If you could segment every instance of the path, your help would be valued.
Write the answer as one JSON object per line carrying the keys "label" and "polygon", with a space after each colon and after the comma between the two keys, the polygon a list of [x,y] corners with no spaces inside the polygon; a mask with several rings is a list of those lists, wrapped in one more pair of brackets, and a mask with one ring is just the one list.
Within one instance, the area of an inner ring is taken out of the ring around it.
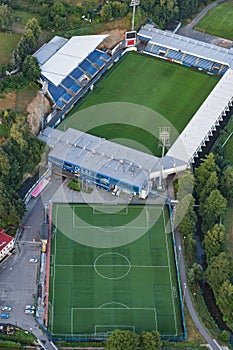
{"label": "path", "polygon": [[[208,344],[210,349],[214,350],[218,350],[221,349],[221,348],[216,341],[217,340],[212,339],[208,332],[206,330],[203,325],[200,321],[196,312],[194,308],[188,287],[185,266],[184,257],[182,248],[181,235],[179,230],[175,228],[175,235],[176,245],[178,260],[182,290],[183,296],[187,307],[191,317],[196,327]],[[174,199],[174,192],[173,183],[171,178],[169,178],[168,181],[168,196],[170,199]]]}
{"label": "path", "polygon": [[[216,43],[216,39],[220,39],[218,37],[208,34],[203,33],[193,29],[200,19],[204,17],[208,11],[215,7],[219,4],[228,1],[226,0],[217,0],[206,7],[199,13],[197,15],[189,24],[185,26],[180,28],[177,33],[177,34],[188,37],[205,42],[210,43]],[[224,41],[229,42],[229,40],[221,39]]]}

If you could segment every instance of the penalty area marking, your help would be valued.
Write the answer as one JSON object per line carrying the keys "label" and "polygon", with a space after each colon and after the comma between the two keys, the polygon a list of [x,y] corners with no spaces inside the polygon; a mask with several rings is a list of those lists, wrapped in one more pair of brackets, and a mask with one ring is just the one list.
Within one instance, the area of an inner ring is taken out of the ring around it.
{"label": "penalty area marking", "polygon": [[[158,328],[158,324],[157,317],[156,308],[127,308],[127,309],[124,307],[121,308],[117,307],[118,308],[110,307],[101,307],[83,308],[79,307],[81,308],[74,307],[76,308],[71,308],[71,334],[73,335],[77,335],[73,332],[74,330],[73,324],[74,320],[74,311],[77,310],[88,310],[86,311],[95,310],[99,310],[100,312],[103,310],[116,310],[133,311],[137,311],[137,310],[145,312],[146,311],[152,311],[154,314],[154,319],[155,327],[153,327],[156,331]],[[107,326],[112,327],[117,326],[113,324],[114,325],[107,325]],[[104,324],[103,327],[107,327]],[[96,326],[100,326],[102,325],[98,325]]]}

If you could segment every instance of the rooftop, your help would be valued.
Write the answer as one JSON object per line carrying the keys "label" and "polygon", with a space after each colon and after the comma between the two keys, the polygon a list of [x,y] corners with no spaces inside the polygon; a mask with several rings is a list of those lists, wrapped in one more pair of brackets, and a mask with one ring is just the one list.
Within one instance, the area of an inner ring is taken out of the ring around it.
{"label": "rooftop", "polygon": [[[141,188],[147,183],[150,177],[150,173],[156,173],[159,177],[161,169],[161,159],[154,156],[107,140],[103,138],[98,137],[70,128],[64,132],[56,129],[46,128],[39,136],[40,139],[46,142],[52,149],[48,156],[64,162],[66,161],[70,163],[115,179],[134,186]],[[183,166],[184,162],[174,158],[165,156],[164,161],[164,170],[176,167]]]}
{"label": "rooftop", "polygon": [[51,40],[48,44],[44,45],[41,49],[37,51],[34,55],[38,60],[41,64],[41,74],[56,86],[60,84],[62,80],[86,58],[88,54],[95,50],[99,45],[108,35],[90,35],[86,36],[75,36],[68,40],[60,37],[56,37]]}
{"label": "rooftop", "polygon": [[141,28],[138,34],[147,37],[150,41],[150,42],[176,50],[180,50],[183,52],[191,54],[196,55],[203,58],[212,60],[216,62],[223,63],[233,68],[233,48],[228,49],[220,47],[219,46],[207,43],[190,38],[175,34],[169,31],[165,31],[155,28],[152,24],[147,24]]}
{"label": "rooftop", "polygon": [[6,234],[2,228],[0,228],[0,251],[1,251],[13,240],[15,239],[11,236]]}

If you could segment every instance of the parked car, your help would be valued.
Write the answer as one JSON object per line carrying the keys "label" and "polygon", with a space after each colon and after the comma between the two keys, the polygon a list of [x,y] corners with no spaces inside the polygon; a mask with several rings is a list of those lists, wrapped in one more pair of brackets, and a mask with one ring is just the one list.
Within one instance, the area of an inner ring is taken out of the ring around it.
{"label": "parked car", "polygon": [[2,319],[8,319],[9,317],[9,315],[5,313],[2,313],[1,316]]}
{"label": "parked car", "polygon": [[25,310],[35,310],[35,306],[33,305],[26,305],[25,308]]}
{"label": "parked car", "polygon": [[34,314],[34,310],[26,309],[25,308],[25,312],[24,310],[25,314]]}
{"label": "parked car", "polygon": [[28,261],[31,263],[37,263],[38,261],[38,259],[34,258],[32,258]]}
{"label": "parked car", "polygon": [[0,309],[3,311],[11,311],[12,309],[12,307],[8,306],[4,306]]}
{"label": "parked car", "polygon": [[117,196],[119,197],[121,192],[121,190],[117,190],[116,195]]}

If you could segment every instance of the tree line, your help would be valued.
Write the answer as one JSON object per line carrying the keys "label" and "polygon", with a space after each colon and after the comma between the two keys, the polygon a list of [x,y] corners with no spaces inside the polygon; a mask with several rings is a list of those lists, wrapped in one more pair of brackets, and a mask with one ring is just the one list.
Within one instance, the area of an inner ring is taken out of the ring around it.
{"label": "tree line", "polygon": [[[111,0],[107,1],[101,0],[88,0],[82,3],[79,1],[66,2],[59,0],[25,0],[26,5],[13,0],[9,1],[5,0],[2,6],[7,6],[7,2],[14,9],[20,9],[27,10],[29,5],[31,11],[39,14],[40,26],[45,29],[74,29],[82,25],[84,16],[95,23],[103,22],[122,17],[127,15],[131,16],[130,0]],[[192,17],[197,12],[199,7],[207,5],[207,0],[141,0],[141,5],[137,10],[137,17],[143,18],[148,17],[154,21],[159,26],[163,28],[172,21],[177,20],[181,21]],[[10,26],[9,21],[5,20],[3,25],[1,26],[3,30],[9,30]]]}
{"label": "tree line", "polygon": [[5,110],[0,112],[1,127],[4,127],[5,133],[4,138],[1,139],[0,150],[0,227],[6,228],[10,227],[14,233],[23,218],[25,208],[24,204],[17,192],[21,185],[25,173],[31,173],[39,162],[41,158],[41,154],[45,145],[32,135],[29,125],[25,116],[13,110]]}
{"label": "tree line", "polygon": [[[212,289],[218,306],[223,315],[223,319],[231,330],[233,330],[233,305],[232,301],[233,293],[233,273],[232,268],[233,260],[227,248],[226,241],[226,235],[224,223],[227,206],[233,203],[233,166],[220,163],[221,167],[217,164],[215,155],[211,153],[201,161],[200,167],[195,168],[194,175],[188,172],[178,181],[178,195],[179,203],[177,207],[177,214],[176,218],[180,231],[183,235],[185,244],[188,268],[188,275],[190,282],[198,281],[204,277]],[[195,263],[195,259],[196,243],[193,235],[197,220],[197,213],[200,220],[202,241],[205,251],[207,267],[203,276],[202,267]]]}

